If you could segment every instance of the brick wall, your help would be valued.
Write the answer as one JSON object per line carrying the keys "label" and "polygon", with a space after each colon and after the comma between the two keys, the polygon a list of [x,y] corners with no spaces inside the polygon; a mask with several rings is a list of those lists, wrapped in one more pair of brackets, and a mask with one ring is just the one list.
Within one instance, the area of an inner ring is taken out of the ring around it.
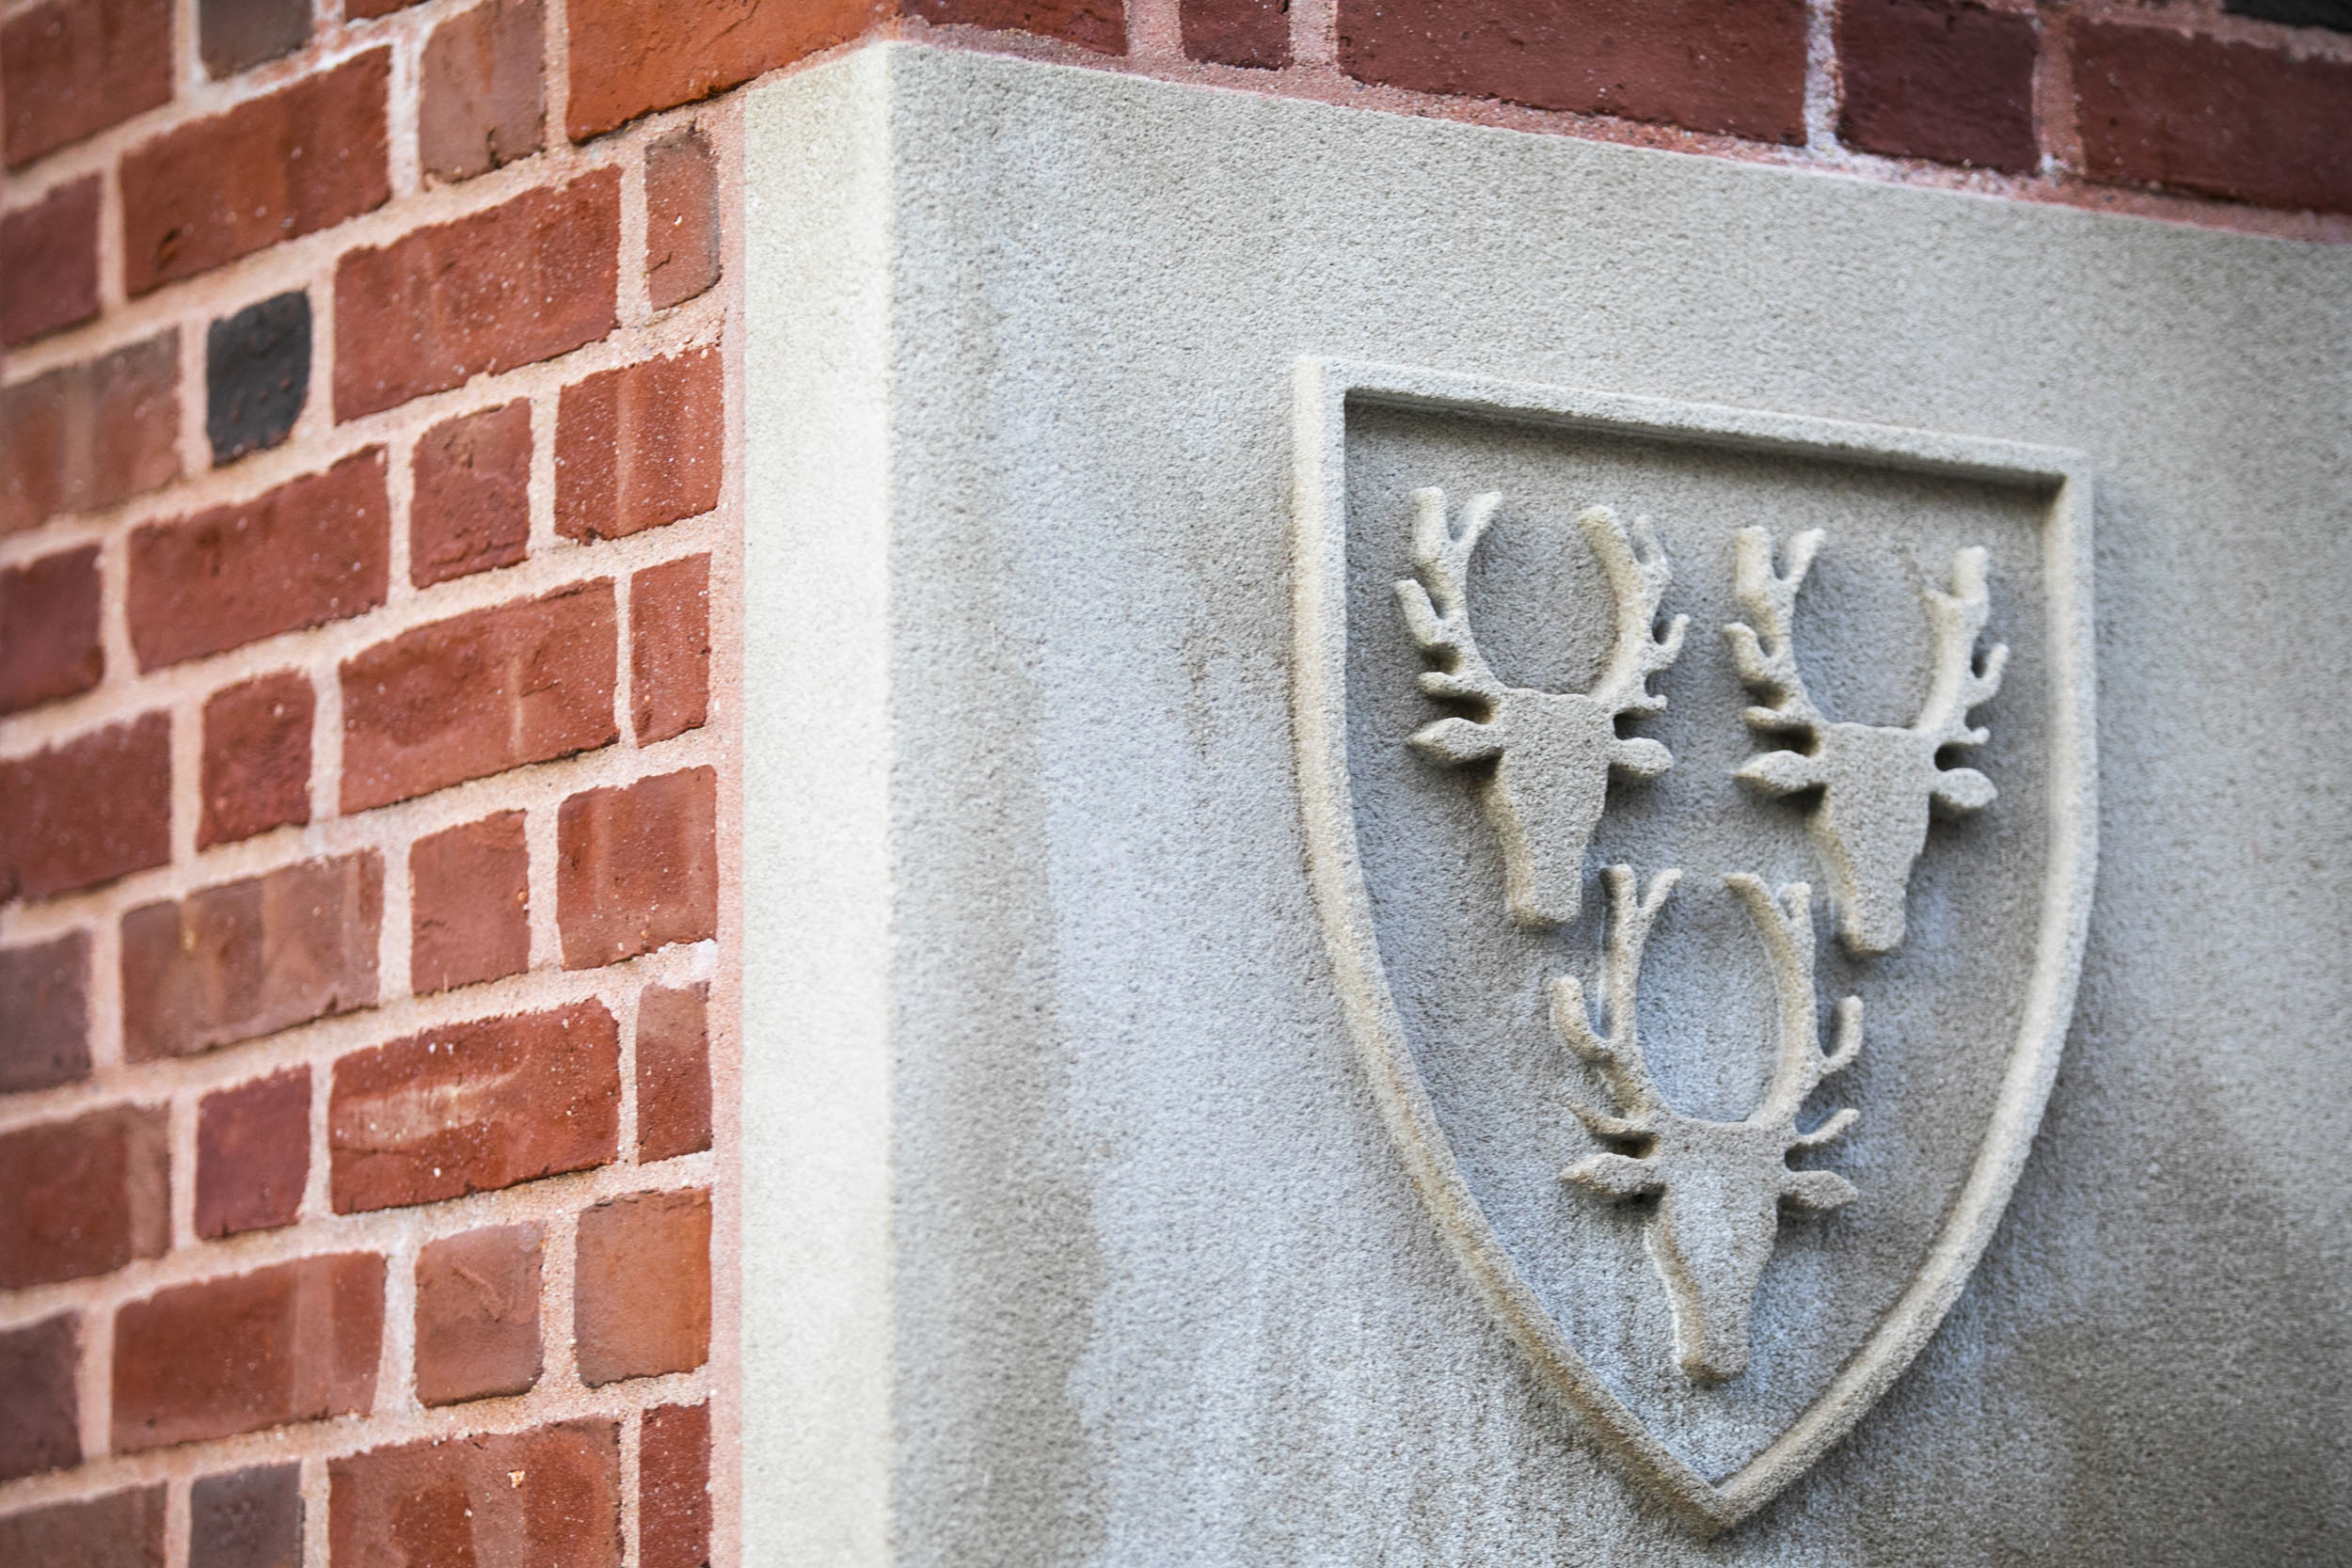
{"label": "brick wall", "polygon": [[1973,5],[1951,0],[5,0],[0,12],[0,1561],[10,1565],[693,1564],[728,1555],[731,1308],[732,1132],[737,494],[731,205],[739,86],[863,37],[887,33],[1184,80],[2331,241],[2352,237],[2352,19],[2343,0]]}

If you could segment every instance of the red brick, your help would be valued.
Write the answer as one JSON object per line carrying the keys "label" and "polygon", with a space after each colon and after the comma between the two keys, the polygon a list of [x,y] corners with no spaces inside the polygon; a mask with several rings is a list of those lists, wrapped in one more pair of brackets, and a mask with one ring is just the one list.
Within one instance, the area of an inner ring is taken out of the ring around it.
{"label": "red brick", "polygon": [[0,1192],[8,1196],[0,1208],[0,1290],[108,1274],[135,1258],[160,1257],[168,1243],[168,1186],[165,1112],[160,1108],[113,1106],[66,1121],[40,1123],[0,1134]]}
{"label": "red brick", "polygon": [[639,1512],[639,1568],[707,1568],[710,1559],[711,1499],[709,1494],[709,1407],[706,1404],[659,1406],[644,1412],[641,1433]]}
{"label": "red brick", "polygon": [[348,1253],[303,1259],[249,1273],[170,1289],[119,1308],[115,1320],[112,1417],[113,1450],[131,1452],[371,1410],[373,1404],[384,1310],[385,1259],[374,1254]]}
{"label": "red brick", "polygon": [[1191,59],[1240,67],[1278,69],[1291,64],[1289,0],[1183,0],[1179,20],[1184,51]]}
{"label": "red brick", "polygon": [[196,1233],[207,1239],[293,1225],[298,1215],[310,1164],[310,1071],[305,1065],[205,1096],[199,1103],[195,1221]]}
{"label": "red brick", "polygon": [[224,689],[208,699],[203,709],[202,804],[197,840],[199,848],[242,840],[281,826],[310,822],[310,782],[315,691],[308,674],[287,670]]}
{"label": "red brick", "polygon": [[140,527],[129,541],[129,615],[132,641],[144,671],[363,612],[384,602],[389,578],[389,520],[384,448],[371,447],[320,472],[297,478],[253,499]]}
{"label": "red brick", "polygon": [[532,599],[494,607],[421,627],[354,656],[341,667],[345,733],[341,808],[348,814],[420,795],[463,781],[611,744],[617,736],[613,709],[617,631],[612,581],[601,579]]}
{"label": "red brick", "polygon": [[37,559],[24,565],[0,570],[0,713],[12,712],[91,689],[102,679],[105,663],[100,638],[101,579],[96,545]]}
{"label": "red brick", "polygon": [[1661,0],[1635,7],[1613,0],[1337,0],[1340,58],[1343,71],[1360,80],[1432,93],[1496,98],[1547,109],[1602,114],[1788,144],[1804,142],[1803,104],[1807,27],[1804,0]]}
{"label": "red brick", "polygon": [[57,1503],[0,1517],[0,1560],[12,1568],[164,1568],[166,1487],[160,1484],[144,1489],[117,1493],[87,1501]]}
{"label": "red brick", "polygon": [[709,556],[700,555],[641,570],[631,578],[632,720],[639,745],[649,744],[703,725],[707,714],[709,643],[707,596]]}
{"label": "red brick", "polygon": [[650,302],[656,309],[667,309],[707,291],[721,276],[721,227],[716,160],[709,143],[697,126],[673,132],[650,143],[645,150],[646,279]]}
{"label": "red brick", "polygon": [[0,390],[0,535],[35,526],[53,515],[99,509],[159,486],[180,475],[178,335],[172,329],[86,363],[62,368]]}
{"label": "red brick", "polygon": [[76,930],[40,943],[0,949],[0,1016],[9,1026],[0,1030],[0,1094],[45,1088],[87,1077],[90,1067],[87,1035],[90,945],[87,932]]}
{"label": "red brick", "polygon": [[40,201],[8,214],[0,222],[0,344],[12,346],[94,317],[99,310],[97,246],[101,179],[94,174],[58,186]]}
{"label": "red brick", "polygon": [[411,990],[421,995],[524,972],[529,963],[528,863],[524,812],[509,811],[421,838],[411,847],[409,863],[412,887]]}
{"label": "red brick", "polygon": [[541,147],[544,129],[544,71],[541,9],[537,0],[488,0],[439,24],[422,56],[419,128],[420,152],[425,174],[448,182],[470,178],[533,153]]}
{"label": "red brick", "polygon": [[381,205],[389,196],[386,121],[390,50],[379,49],[211,118],[178,127],[124,154],[121,166],[125,290],[134,296],[274,245],[327,228]]}
{"label": "red brick", "polygon": [[309,0],[197,0],[199,54],[208,75],[219,80],[293,52],[308,41],[314,18]]}
{"label": "red brick", "polygon": [[638,1160],[648,1163],[710,1148],[712,1097],[708,1062],[707,984],[682,988],[648,987],[641,995],[636,1037]]}
{"label": "red brick", "polygon": [[44,896],[96,885],[168,861],[170,811],[169,719],[160,712],[69,739],[26,756],[0,760],[0,799],[8,804],[0,814],[0,898]]}
{"label": "red brick", "polygon": [[543,1369],[540,1332],[541,1232],[538,1226],[527,1224],[474,1231],[429,1243],[421,1252],[416,1271],[415,1385],[420,1402],[431,1406],[526,1392],[535,1385]]}
{"label": "red brick", "polygon": [[423,0],[345,0],[343,10],[345,17],[352,19],[372,19],[392,14],[398,11],[423,3]]}
{"label": "red brick", "polygon": [[413,456],[414,495],[411,507],[410,577],[420,588],[525,559],[530,527],[529,485],[532,443],[530,404],[518,401],[442,422],[420,436]]}
{"label": "red brick", "polygon": [[1125,20],[1122,0],[904,0],[904,13],[935,24],[957,24],[1053,38],[1101,53],[1120,54],[1125,50]]}
{"label": "red brick", "polygon": [[707,1360],[710,1329],[709,1249],[711,1210],[708,1192],[694,1190],[617,1197],[582,1212],[578,1223],[574,1298],[574,1347],[580,1380],[592,1386],[629,1378],[693,1370]]}
{"label": "red brick", "polygon": [[619,1091],[617,1029],[602,1004],[592,1000],[555,1009],[447,1025],[342,1058],[335,1067],[329,1117],[333,1207],[342,1213],[431,1202],[602,1164],[615,1157]]}
{"label": "red brick", "polygon": [[566,969],[594,968],[673,944],[716,936],[715,772],[707,766],[646,779],[628,786],[594,789],[568,797],[560,808],[558,822],[558,921]]}
{"label": "red brick", "polygon": [[131,910],[122,916],[120,942],[124,1053],[133,1062],[191,1054],[373,1005],[377,995],[376,954],[381,911],[382,860],[373,849],[299,863],[195,892],[182,901],[154,903]]}
{"label": "red brick", "polygon": [[2161,26],[2084,21],[2072,25],[2074,93],[2086,170],[2096,179],[2148,183],[2280,208],[2352,211],[2352,62],[2314,55],[2297,59],[2277,48],[2224,41]]}
{"label": "red brick", "polygon": [[708,348],[601,372],[563,389],[557,432],[555,519],[558,532],[575,539],[613,539],[706,512],[718,503],[724,465],[724,382],[718,350]]}
{"label": "red brick", "polygon": [[81,1462],[77,1385],[80,1351],[76,1319],[61,1315],[0,1334],[0,1481],[67,1467]]}
{"label": "red brick", "polygon": [[615,325],[620,176],[606,168],[555,189],[533,190],[496,208],[407,235],[385,246],[350,251],[339,261],[336,275],[335,418],[343,421],[462,384],[471,376],[543,360],[605,336]]}
{"label": "red brick", "polygon": [[2039,34],[2032,14],[1994,10],[1963,0],[1841,0],[1835,27],[1843,94],[1839,136],[1847,144],[1864,150],[2025,173],[2039,166],[2031,100]]}
{"label": "red brick", "polygon": [[299,1464],[255,1466],[197,1480],[191,1486],[188,1568],[296,1568],[302,1560],[303,1503]]}
{"label": "red brick", "polygon": [[803,57],[858,37],[891,15],[895,0],[804,0],[789,6],[738,0],[682,7],[666,0],[572,0],[567,8],[570,42],[567,134],[578,142],[655,110],[705,98]]}
{"label": "red brick", "polygon": [[508,1434],[480,1435],[377,1450],[329,1461],[329,1555],[336,1568],[618,1568],[620,1560],[618,1432],[612,1423],[589,1418]]}
{"label": "red brick", "polygon": [[5,103],[5,161],[12,168],[171,99],[172,91],[171,0],[57,0],[10,18],[0,29],[0,102]]}

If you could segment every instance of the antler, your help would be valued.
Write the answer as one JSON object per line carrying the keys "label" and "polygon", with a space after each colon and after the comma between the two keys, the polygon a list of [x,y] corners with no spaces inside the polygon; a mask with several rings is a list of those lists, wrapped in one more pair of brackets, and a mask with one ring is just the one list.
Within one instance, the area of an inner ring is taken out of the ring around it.
{"label": "antler", "polygon": [[1619,714],[1654,715],[1666,705],[1666,697],[1647,691],[1646,679],[1669,667],[1678,655],[1688,624],[1688,615],[1676,615],[1664,638],[1656,637],[1656,621],[1664,592],[1671,583],[1672,571],[1646,516],[1634,519],[1631,536],[1611,508],[1594,505],[1578,514],[1577,522],[1610,579],[1616,609],[1616,638],[1611,660],[1590,693],[1594,700]]}
{"label": "antler", "polygon": [[1502,700],[1505,688],[1479,651],[1470,627],[1467,594],[1471,557],[1502,498],[1499,491],[1473,495],[1464,511],[1462,531],[1456,536],[1446,518],[1443,490],[1425,486],[1410,493],[1416,511],[1411,555],[1419,579],[1402,579],[1394,585],[1409,631],[1421,651],[1445,661],[1447,668],[1423,672],[1419,678],[1422,689],[1433,697],[1494,705]]}
{"label": "antler", "polygon": [[[1986,652],[1979,669],[1974,649],[1989,613],[1986,576],[1987,552],[1979,546],[1956,551],[1952,568],[1953,594],[1928,588],[1924,594],[1935,639],[1934,673],[1928,697],[1912,731],[1933,738],[1938,748],[1949,745],[1981,745],[1990,732],[1968,725],[1968,710],[1997,694],[2008,654],[2007,644],[1996,644]],[[1989,801],[1992,787],[1987,782],[1984,793]]]}
{"label": "antler", "polygon": [[[1804,1102],[1821,1080],[1851,1064],[1861,1046],[1862,1004],[1858,997],[1847,996],[1838,1005],[1836,1047],[1826,1055],[1820,1050],[1814,974],[1815,940],[1810,912],[1810,887],[1803,881],[1783,886],[1777,903],[1759,878],[1744,872],[1726,875],[1724,881],[1746,906],[1772,959],[1779,1008],[1779,1053],[1769,1085],[1756,1111],[1748,1119],[1751,1123],[1791,1127]],[[1810,1132],[1793,1135],[1791,1147],[1817,1147],[1835,1139],[1856,1118],[1856,1111],[1840,1109]]]}
{"label": "antler", "polygon": [[1821,530],[1808,530],[1794,536],[1788,545],[1786,574],[1772,570],[1772,537],[1766,528],[1741,528],[1735,536],[1735,591],[1741,605],[1756,626],[1734,622],[1724,627],[1742,681],[1772,697],[1772,706],[1749,706],[1742,716],[1750,727],[1772,730],[1811,730],[1824,727],[1826,720],[1808,696],[1795,659],[1792,634],[1794,601],[1824,536]]}
{"label": "antler", "polygon": [[1682,874],[1675,868],[1659,872],[1637,899],[1635,874],[1629,865],[1608,867],[1610,929],[1604,952],[1602,983],[1608,1032],[1604,1037],[1594,1033],[1581,984],[1574,976],[1556,976],[1550,988],[1550,1019],[1565,1043],[1581,1058],[1599,1068],[1627,1115],[1622,1117],[1597,1112],[1579,1102],[1571,1106],[1576,1115],[1597,1136],[1624,1139],[1641,1135],[1666,1103],[1647,1071],[1638,1039],[1636,1000],[1643,954],[1653,919]]}

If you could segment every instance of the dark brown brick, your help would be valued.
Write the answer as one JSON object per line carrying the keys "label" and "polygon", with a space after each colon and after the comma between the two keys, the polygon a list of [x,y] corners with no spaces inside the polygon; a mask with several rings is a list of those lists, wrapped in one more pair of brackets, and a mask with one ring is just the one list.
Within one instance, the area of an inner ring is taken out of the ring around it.
{"label": "dark brown brick", "polygon": [[60,1315],[13,1330],[0,1331],[0,1481],[68,1467],[81,1463],[77,1386],[80,1354],[77,1320],[71,1315]]}
{"label": "dark brown brick", "polygon": [[710,1148],[712,1097],[708,1060],[707,984],[682,988],[648,987],[641,995],[636,1037],[638,1160],[649,1163]]}
{"label": "dark brown brick", "polygon": [[655,110],[705,98],[804,56],[858,37],[894,13],[894,0],[806,0],[791,5],[726,4],[680,7],[660,0],[573,0],[567,7],[570,43],[567,134],[578,142]]}
{"label": "dark brown brick", "polygon": [[700,555],[644,569],[632,576],[630,593],[632,659],[631,706],[634,730],[639,745],[650,744],[701,726],[707,717],[709,642],[707,598],[709,556]]}
{"label": "dark brown brick", "polygon": [[471,376],[546,359],[605,336],[615,325],[619,218],[619,172],[606,168],[555,189],[533,190],[497,208],[407,235],[385,246],[352,251],[342,258],[336,271],[335,416],[343,421],[462,384]]}
{"label": "dark brown brick", "polygon": [[82,364],[65,367],[0,389],[0,535],[35,526],[54,515],[95,510],[157,487],[179,475],[178,337],[173,329]]}
{"label": "dark brown brick", "polygon": [[338,858],[300,863],[127,911],[122,918],[120,942],[124,1053],[133,1062],[191,1054],[374,1004],[377,991],[376,953],[381,910],[382,861],[373,849]]}
{"label": "dark brown brick", "polygon": [[72,738],[26,756],[0,760],[0,799],[8,804],[0,814],[0,898],[39,897],[97,885],[140,869],[166,863],[169,858],[170,788],[169,719],[155,713]]}
{"label": "dark brown brick", "polygon": [[1288,0],[1183,0],[1179,16],[1184,52],[1192,59],[1246,68],[1279,69],[1291,64],[1290,28],[1291,23]]}
{"label": "dark brown brick", "polygon": [[1836,42],[1843,89],[1839,138],[1863,150],[2025,173],[2040,164],[2031,106],[2039,33],[2032,14],[1994,10],[1962,0],[1841,0],[1836,21]]}
{"label": "dark brown brick", "polygon": [[1121,0],[903,0],[904,13],[934,24],[970,25],[1002,31],[1017,31],[1056,39],[1104,54],[1122,54],[1125,49],[1125,20]]}
{"label": "dark brown brick", "polygon": [[203,708],[202,803],[197,841],[199,848],[247,838],[281,826],[306,824],[310,820],[310,783],[315,692],[309,675],[287,670],[224,689],[208,699]]}
{"label": "dark brown brick", "polygon": [[717,162],[710,145],[698,127],[688,126],[651,142],[645,150],[646,279],[650,302],[656,309],[667,309],[706,292],[720,277],[722,265]]}
{"label": "dark brown brick", "polygon": [[602,1005],[592,1000],[548,1011],[450,1024],[342,1058],[335,1066],[329,1117],[333,1206],[344,1213],[430,1202],[609,1163],[615,1155],[619,1093],[617,1027]]}
{"label": "dark brown brick", "polygon": [[12,1568],[164,1568],[166,1486],[117,1493],[87,1501],[58,1503],[0,1516],[0,1560]]}
{"label": "dark brown brick", "polygon": [[226,464],[244,454],[281,445],[292,433],[305,404],[310,378],[311,320],[308,292],[298,289],[274,295],[212,323],[207,331],[206,375],[206,429],[215,465]]}
{"label": "dark brown brick", "polygon": [[344,661],[341,673],[345,721],[342,810],[350,813],[413,797],[462,781],[610,744],[618,737],[613,714],[617,635],[612,583],[601,578],[531,600],[494,607],[414,629]]}
{"label": "dark brown brick", "polygon": [[44,557],[0,572],[0,713],[14,712],[94,688],[103,677],[104,662],[100,632],[101,578],[96,545]]}
{"label": "dark brown brick", "polygon": [[580,1420],[508,1434],[483,1435],[377,1450],[331,1461],[328,1469],[330,1558],[336,1568],[614,1568],[621,1562],[617,1429],[609,1421]]}
{"label": "dark brown brick", "polygon": [[439,24],[430,39],[422,57],[419,129],[420,151],[425,174],[445,182],[465,180],[538,151],[544,134],[544,72],[541,9],[537,0],[486,0]]}
{"label": "dark brown brick", "polygon": [[0,344],[12,346],[92,318],[99,312],[97,249],[101,177],[93,175],[59,185],[40,200],[0,217]]}
{"label": "dark brown brick", "polygon": [[298,1464],[258,1466],[196,1480],[191,1489],[188,1568],[298,1568],[302,1561],[303,1502]]}
{"label": "dark brown brick", "polygon": [[309,0],[198,0],[199,55],[208,74],[218,80],[297,49],[309,40],[312,17]]}
{"label": "dark brown brick", "polygon": [[433,1243],[421,1249],[417,1267],[415,1386],[420,1402],[431,1406],[526,1392],[535,1385],[543,1369],[540,1332],[541,1230],[527,1224],[474,1231]]}
{"label": "dark brown brick", "polygon": [[717,504],[724,470],[724,374],[718,351],[707,348],[598,373],[563,389],[556,439],[556,529],[566,537],[591,539],[620,537],[708,511]]}
{"label": "dark brown brick", "polygon": [[371,1410],[373,1404],[384,1307],[385,1259],[373,1254],[348,1253],[303,1259],[245,1274],[170,1289],[119,1308],[115,1320],[112,1433],[115,1451],[131,1452]]}
{"label": "dark brown brick", "polygon": [[0,1019],[8,1022],[0,1032],[0,1093],[15,1093],[54,1086],[87,1077],[90,1068],[87,1036],[90,963],[88,933],[76,930],[43,942],[0,949]]}
{"label": "dark brown brick", "polygon": [[411,990],[421,995],[524,972],[530,957],[528,859],[523,811],[508,811],[419,839],[411,847],[409,863],[412,890]]}
{"label": "dark brown brick", "polygon": [[208,1239],[294,1224],[298,1215],[310,1164],[310,1071],[304,1065],[205,1096],[199,1104],[195,1225],[198,1235]]}
{"label": "dark brown brick", "polygon": [[171,0],[56,0],[10,17],[0,28],[0,103],[5,104],[5,161],[11,168],[170,100],[172,93]]}
{"label": "dark brown brick", "polygon": [[532,443],[530,404],[520,400],[442,422],[420,436],[413,457],[414,498],[411,506],[410,577],[419,588],[523,560],[527,552],[530,524],[529,487]]}
{"label": "dark brown brick", "polygon": [[168,1243],[168,1184],[164,1110],[114,1105],[67,1121],[40,1123],[0,1134],[0,1192],[8,1196],[0,1208],[0,1290],[103,1275],[135,1259],[161,1256]]}
{"label": "dark brown brick", "polygon": [[707,1358],[710,1323],[709,1263],[710,1207],[708,1192],[694,1190],[618,1197],[590,1208],[579,1217],[574,1294],[574,1340],[580,1379],[592,1386],[629,1378],[693,1370]]}
{"label": "dark brown brick", "polygon": [[715,771],[707,766],[646,779],[628,786],[595,789],[571,796],[561,806],[558,820],[558,921],[566,969],[590,968],[619,961],[673,943],[710,939],[717,930],[717,874],[715,838]]}
{"label": "dark brown brick", "polygon": [[639,1512],[640,1568],[707,1568],[710,1559],[711,1501],[709,1494],[709,1406],[661,1405],[645,1411],[641,1431]]}

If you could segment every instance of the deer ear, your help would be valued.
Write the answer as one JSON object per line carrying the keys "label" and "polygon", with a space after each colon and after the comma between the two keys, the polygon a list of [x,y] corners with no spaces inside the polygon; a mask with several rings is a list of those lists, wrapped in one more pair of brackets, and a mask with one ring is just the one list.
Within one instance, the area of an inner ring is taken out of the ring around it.
{"label": "deer ear", "polygon": [[1646,780],[1660,776],[1673,766],[1673,754],[1662,743],[1644,737],[1613,739],[1609,747],[1611,766],[1635,778]]}
{"label": "deer ear", "polygon": [[1796,752],[1773,751],[1754,757],[1734,771],[1734,778],[1743,784],[1775,794],[1788,794],[1812,787],[1821,783],[1816,759]]}
{"label": "deer ear", "polygon": [[1931,787],[1931,797],[1935,802],[1950,810],[1962,812],[1973,812],[1990,804],[1996,796],[1995,786],[1983,774],[1973,768],[1963,768],[1939,771]]}
{"label": "deer ear", "polygon": [[1499,726],[1455,717],[1444,719],[1422,727],[1407,741],[1417,751],[1436,761],[1457,765],[1485,760],[1498,754],[1503,748]]}
{"label": "deer ear", "polygon": [[1602,1153],[1586,1158],[1563,1172],[1563,1180],[1608,1196],[1629,1198],[1657,1191],[1661,1185],[1653,1167],[1646,1161],[1613,1153]]}
{"label": "deer ear", "polygon": [[1782,1196],[1796,1206],[1809,1210],[1825,1211],[1840,1208],[1858,1196],[1857,1189],[1845,1178],[1834,1172],[1822,1170],[1790,1172],[1789,1178],[1783,1185]]}

